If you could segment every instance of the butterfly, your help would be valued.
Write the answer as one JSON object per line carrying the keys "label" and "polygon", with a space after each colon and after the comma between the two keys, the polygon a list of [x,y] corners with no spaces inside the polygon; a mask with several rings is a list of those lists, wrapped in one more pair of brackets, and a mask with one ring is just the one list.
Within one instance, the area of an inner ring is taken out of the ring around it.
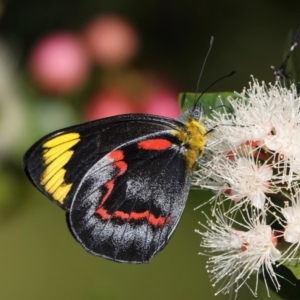
{"label": "butterfly", "polygon": [[176,119],[153,115],[139,114],[120,115],[89,122],[59,130],[49,134],[37,141],[25,154],[23,163],[26,174],[35,187],[56,204],[66,211],[68,226],[75,239],[90,253],[113,261],[131,263],[148,263],[159,251],[164,248],[177,226],[185,207],[191,183],[193,172],[198,160],[203,154],[208,136],[202,121],[204,115],[202,106],[194,106]]}

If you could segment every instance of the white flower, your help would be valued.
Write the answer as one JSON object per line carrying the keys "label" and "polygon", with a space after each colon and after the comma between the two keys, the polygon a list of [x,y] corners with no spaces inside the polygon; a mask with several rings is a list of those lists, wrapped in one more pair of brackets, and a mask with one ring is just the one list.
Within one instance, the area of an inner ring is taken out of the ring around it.
{"label": "white flower", "polygon": [[[228,113],[225,107],[223,112],[216,111],[213,116],[213,120],[208,120],[207,125],[208,128],[216,128],[211,141],[207,144],[211,145],[215,145],[215,149],[210,149],[216,152],[229,152],[233,147],[238,148],[240,145],[249,141],[256,142],[260,141],[263,142],[264,138],[269,134],[273,128],[272,119],[274,112],[278,108],[280,100],[279,94],[274,97],[276,98],[270,97],[270,92],[263,82],[261,86],[257,80],[253,80],[253,84],[250,83],[250,88],[245,90],[240,94],[237,93],[238,98],[236,100],[229,96],[228,101],[232,107],[233,113]],[[275,94],[276,87],[272,87],[274,88],[273,94]]]}
{"label": "white flower", "polygon": [[244,198],[249,199],[254,207],[263,208],[265,202],[266,194],[270,192],[270,181],[272,177],[272,169],[267,165],[258,166],[254,160],[245,158],[238,158],[236,161],[236,168],[232,173],[232,177],[227,179],[231,189],[230,195],[234,201],[239,201]]}
{"label": "white flower", "polygon": [[256,273],[256,284],[254,289],[250,288],[255,296],[257,292],[257,283],[260,270],[264,278],[268,274],[277,290],[281,287],[280,286],[273,268],[276,261],[280,259],[281,255],[280,251],[276,247],[277,239],[269,225],[267,225],[264,216],[247,215],[243,217],[245,222],[241,231],[236,229],[232,225],[240,226],[241,224],[227,218],[218,210],[215,211],[216,223],[212,222],[206,214],[207,225],[199,223],[206,231],[196,230],[202,237],[201,247],[206,248],[206,253],[199,253],[209,255],[207,264],[207,268],[214,286],[219,282],[221,286],[216,294],[223,293],[229,293],[232,288],[236,285],[235,292],[237,292],[244,283],[248,280],[250,275]]}
{"label": "white flower", "polygon": [[286,220],[286,224],[284,232],[284,237],[285,241],[290,242],[288,243],[300,244],[300,203],[295,204],[297,205],[287,207],[283,209],[282,208],[282,213]]}
{"label": "white flower", "polygon": [[[263,81],[261,85],[257,80],[253,79],[253,83],[250,83],[250,88],[246,89],[240,94],[237,93],[238,98],[236,100],[229,96],[228,101],[232,107],[233,113],[226,111],[226,106],[223,112],[214,111],[213,119],[207,121],[207,126],[212,128],[217,126],[211,142],[216,143],[217,151],[223,151],[227,152],[233,146],[237,147],[242,144],[248,141],[265,143],[267,141],[271,144],[270,138],[274,143],[274,134],[276,142],[280,143],[271,150],[280,151],[285,149],[286,144],[280,142],[282,137],[289,136],[299,132],[298,127],[300,119],[299,109],[300,105],[300,99],[297,93],[296,87],[292,84],[290,88],[282,87],[280,83],[267,86]],[[221,139],[221,149],[216,140],[220,143]],[[286,131],[292,129],[291,133]]]}
{"label": "white flower", "polygon": [[268,194],[275,192],[276,190],[272,183],[273,175],[272,165],[266,164],[259,164],[258,159],[253,156],[253,153],[241,154],[242,153],[234,155],[234,158],[220,155],[215,157],[205,169],[205,172],[209,174],[204,181],[203,174],[203,168],[202,168],[195,172],[195,178],[197,178],[194,184],[201,183],[201,187],[212,189],[212,181],[219,184],[214,184],[214,190],[218,190],[218,196],[223,192],[223,198],[233,200],[236,204],[235,210],[245,203],[250,203],[255,207],[259,209],[263,208]]}
{"label": "white flower", "polygon": [[291,244],[289,248],[285,251],[283,259],[281,263],[283,263],[287,261],[290,262],[294,260],[298,261],[299,254],[295,257],[300,247],[300,198],[299,192],[300,194],[299,188],[295,188],[295,195],[291,195],[290,200],[291,201],[287,201],[292,205],[281,208],[281,212],[284,219],[279,219],[279,221],[284,228],[283,238],[286,242]]}

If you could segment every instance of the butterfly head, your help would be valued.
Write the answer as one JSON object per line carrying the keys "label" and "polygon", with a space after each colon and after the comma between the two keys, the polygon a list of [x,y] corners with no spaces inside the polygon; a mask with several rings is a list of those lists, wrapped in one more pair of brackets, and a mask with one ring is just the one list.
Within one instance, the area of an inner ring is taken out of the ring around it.
{"label": "butterfly head", "polygon": [[179,118],[180,121],[184,123],[185,123],[190,119],[192,119],[198,122],[200,122],[205,116],[205,114],[204,109],[202,104],[200,105],[194,106],[185,111]]}

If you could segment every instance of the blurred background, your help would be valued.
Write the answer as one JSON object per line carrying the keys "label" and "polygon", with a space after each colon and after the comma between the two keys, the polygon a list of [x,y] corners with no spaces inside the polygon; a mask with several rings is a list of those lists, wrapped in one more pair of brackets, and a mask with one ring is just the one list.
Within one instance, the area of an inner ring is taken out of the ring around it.
{"label": "blurred background", "polygon": [[[191,192],[183,218],[168,246],[147,265],[122,265],[87,254],[72,237],[66,226],[64,212],[50,202],[29,183],[22,170],[22,155],[37,139],[53,130],[85,121],[122,113],[137,112],[177,117],[180,111],[177,101],[178,93],[184,91],[195,92],[197,79],[208,47],[211,34],[215,37],[215,42],[204,71],[200,86],[200,92],[218,78],[235,70],[236,75],[217,84],[209,91],[239,91],[249,83],[251,73],[260,80],[275,81],[269,65],[279,66],[290,44],[292,33],[300,23],[300,5],[299,1],[203,1],[191,1],[86,0],[82,2],[70,0],[8,0],[0,2],[0,234],[1,245],[0,250],[0,299],[112,299],[213,299],[217,289],[212,287],[205,269],[206,257],[198,256],[200,237],[193,232],[202,216],[200,210],[194,211],[194,207],[210,197],[209,193],[195,191]],[[255,298],[247,288],[242,288],[237,298],[246,300]],[[258,299],[268,299],[265,284],[260,283]],[[219,295],[216,299],[229,299],[228,295]],[[274,293],[270,292],[272,299],[279,299]]]}

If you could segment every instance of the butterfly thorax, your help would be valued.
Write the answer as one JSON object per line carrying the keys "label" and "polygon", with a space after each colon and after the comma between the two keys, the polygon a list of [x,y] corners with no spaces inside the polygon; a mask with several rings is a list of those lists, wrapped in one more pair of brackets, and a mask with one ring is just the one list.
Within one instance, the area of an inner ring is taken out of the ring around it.
{"label": "butterfly thorax", "polygon": [[184,126],[183,130],[176,130],[175,136],[180,140],[181,140],[184,146],[184,154],[187,164],[189,170],[192,171],[198,158],[204,154],[204,150],[208,136],[206,134],[207,132],[201,120],[195,119],[192,114],[188,114],[186,117]]}

